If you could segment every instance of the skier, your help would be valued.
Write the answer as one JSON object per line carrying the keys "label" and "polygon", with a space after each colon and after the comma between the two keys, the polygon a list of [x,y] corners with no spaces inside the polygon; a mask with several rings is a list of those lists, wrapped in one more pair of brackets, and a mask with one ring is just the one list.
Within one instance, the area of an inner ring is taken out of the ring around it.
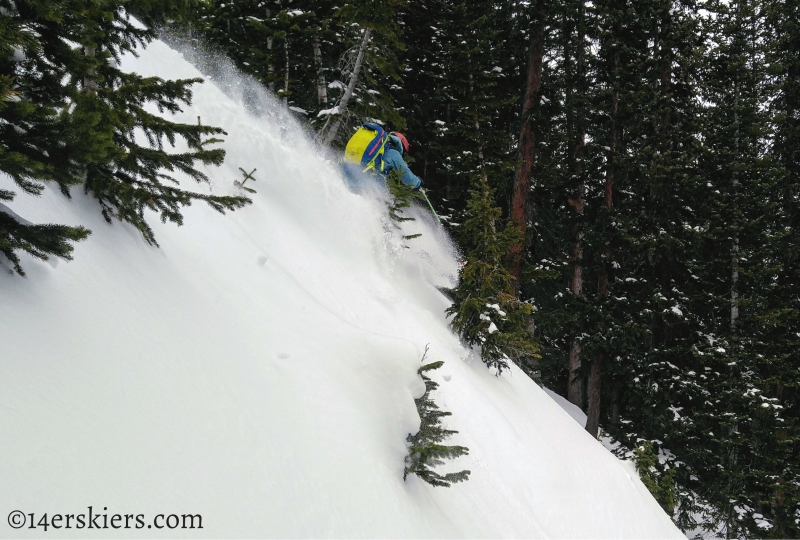
{"label": "skier", "polygon": [[403,183],[416,190],[420,188],[422,182],[420,178],[413,174],[403,159],[403,154],[407,152],[409,147],[408,141],[402,133],[396,132],[387,133],[384,129],[375,124],[365,123],[356,132],[348,142],[342,161],[346,181],[352,191],[358,191],[370,185],[375,185],[375,179],[381,179],[383,186],[391,172],[397,170]]}

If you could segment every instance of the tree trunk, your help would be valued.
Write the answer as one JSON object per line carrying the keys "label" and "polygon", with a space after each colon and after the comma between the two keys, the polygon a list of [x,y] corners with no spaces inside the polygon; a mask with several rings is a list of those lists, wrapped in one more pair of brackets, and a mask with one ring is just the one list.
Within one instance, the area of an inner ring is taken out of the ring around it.
{"label": "tree trunk", "polygon": [[591,365],[589,381],[587,422],[585,428],[594,438],[598,438],[599,428],[599,418],[601,395],[601,380],[603,357],[601,352],[594,360]]}
{"label": "tree trunk", "polygon": [[[590,374],[588,384],[588,398],[587,421],[585,428],[593,437],[597,438],[599,433],[599,424],[601,401],[602,373],[602,367],[604,359],[604,352],[599,352],[592,362],[590,369]],[[606,204],[609,211],[611,210],[611,189],[613,178],[613,172],[609,169],[606,176]],[[601,297],[607,295],[608,285],[608,273],[605,267],[599,281],[598,288],[598,292]],[[606,251],[605,255],[606,261],[610,254]]]}
{"label": "tree trunk", "polygon": [[[597,438],[599,434],[599,424],[601,401],[602,377],[602,368],[605,352],[598,353],[591,366],[589,385],[589,397],[586,429],[593,437]],[[615,156],[617,144],[617,129],[616,122],[618,110],[618,98],[616,94],[612,100],[611,121],[611,136],[609,156],[604,189],[605,193],[606,220],[610,221],[613,204],[613,189]],[[609,266],[611,258],[611,253],[608,243],[603,253],[603,267],[598,286],[598,294],[601,298],[608,294]],[[610,222],[605,230],[610,231]]]}
{"label": "tree trunk", "polygon": [[[518,166],[515,177],[512,204],[511,218],[523,232],[523,238],[521,242],[511,246],[511,273],[514,277],[518,289],[520,282],[524,249],[526,244],[528,216],[528,198],[531,182],[531,174],[535,157],[535,148],[531,120],[531,116],[538,99],[541,87],[542,67],[542,61],[544,49],[544,23],[540,20],[532,30],[530,48],[525,96],[523,102],[521,130],[519,140]],[[541,6],[537,4],[534,9]]]}
{"label": "tree trunk", "polygon": [[317,93],[318,105],[326,105],[328,101],[327,96],[327,87],[322,62],[321,44],[320,43],[319,35],[315,34],[313,40],[313,46],[314,60],[316,68],[317,80]]}
{"label": "tree trunk", "polygon": [[[274,59],[271,53],[273,46],[273,39],[271,36],[267,38],[267,47],[269,59],[268,70],[268,87],[271,92],[275,93],[275,87],[274,76],[275,70]],[[266,10],[266,18],[268,21],[271,17],[271,12],[268,7]]]}
{"label": "tree trunk", "polygon": [[358,52],[353,70],[347,89],[337,105],[338,109],[335,120],[328,130],[328,126],[335,115],[331,114],[321,132],[324,136],[323,142],[324,146],[329,146],[335,139],[344,117],[346,115],[348,103],[354,91],[366,51],[368,45],[370,40],[371,30],[366,28]]}
{"label": "tree trunk", "polygon": [[[568,393],[567,397],[570,402],[583,409],[583,378],[581,375],[581,345],[575,336],[571,341],[568,360],[569,377],[568,384]],[[573,249],[573,273],[571,291],[577,296],[582,296],[582,249],[581,245],[582,237],[582,233],[578,233]]]}
{"label": "tree trunk", "polygon": [[[575,239],[572,250],[573,267],[571,289],[574,296],[582,296],[583,282],[583,248],[582,241],[584,236],[582,218],[584,211],[585,183],[582,156],[585,144],[584,110],[581,101],[575,106],[575,95],[571,94],[568,99],[568,130],[571,139],[574,133],[575,144],[572,159],[573,176],[577,181],[576,197],[567,201],[577,214],[574,231]],[[581,346],[577,336],[573,336],[570,346],[568,361],[568,400],[582,409],[584,409],[584,384],[585,378],[582,374],[581,353]],[[577,73],[570,73],[568,46],[570,40],[573,39],[572,28],[568,30],[565,51],[568,87],[578,83],[585,74],[585,49],[583,27],[584,0],[580,0],[575,41],[577,45]],[[578,92],[583,88],[581,83]]]}

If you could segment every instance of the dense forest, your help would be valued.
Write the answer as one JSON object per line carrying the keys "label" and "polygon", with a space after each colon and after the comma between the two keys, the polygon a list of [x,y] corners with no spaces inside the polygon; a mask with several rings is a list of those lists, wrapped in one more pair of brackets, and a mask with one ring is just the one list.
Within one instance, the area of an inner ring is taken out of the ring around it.
{"label": "dense forest", "polygon": [[[635,460],[646,485],[683,531],[728,537],[800,537],[800,351],[800,4],[787,0],[401,0],[350,3],[327,0],[69,0],[60,3],[0,0],[0,170],[12,177],[23,193],[36,194],[49,182],[66,193],[76,184],[97,199],[104,216],[130,222],[155,244],[145,211],[180,224],[180,208],[199,198],[221,212],[247,205],[247,198],[200,196],[170,184],[169,170],[179,169],[204,182],[194,163],[219,163],[225,155],[211,148],[217,128],[174,124],[144,112],[143,103],[155,102],[169,111],[190,99],[190,81],[167,82],[120,72],[115,57],[160,35],[228,55],[238,68],[270,89],[321,145],[340,150],[361,122],[377,122],[406,134],[411,144],[408,160],[463,254],[464,265],[451,310],[453,327],[467,343],[482,345],[484,361],[501,376],[511,361],[588,413],[586,430]],[[70,258],[73,244],[90,234],[85,228],[31,224],[0,205],[0,251],[23,273],[17,252]],[[188,153],[167,155],[162,146],[178,137],[188,142]],[[133,137],[134,127],[146,130],[149,147]],[[16,194],[0,190],[0,200],[11,200]]]}

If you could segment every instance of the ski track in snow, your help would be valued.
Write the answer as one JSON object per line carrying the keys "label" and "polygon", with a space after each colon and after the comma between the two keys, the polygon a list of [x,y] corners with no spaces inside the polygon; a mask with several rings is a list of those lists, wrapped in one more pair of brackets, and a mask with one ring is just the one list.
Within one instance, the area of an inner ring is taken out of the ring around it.
{"label": "ski track in snow", "polygon": [[[449,244],[423,218],[404,227],[424,234],[405,249],[384,233],[385,215],[381,202],[349,193],[332,165],[323,160],[295,126],[282,133],[275,119],[278,103],[261,92],[258,118],[234,98],[243,80],[229,77],[195,86],[194,100],[177,119],[225,127],[226,163],[206,170],[216,194],[234,194],[240,167],[255,171],[253,205],[223,217],[199,202],[186,210],[182,228],[150,218],[161,248],[149,247],[130,225],[104,223],[97,206],[77,189],[71,202],[50,188],[41,199],[20,194],[8,207],[30,221],[86,225],[93,235],[76,247],[73,262],[46,263],[23,256],[26,279],[0,272],[0,449],[0,510],[69,515],[108,507],[107,514],[201,513],[203,531],[169,531],[169,536],[240,537],[431,537],[682,538],[630,467],[610,454],[518,368],[497,378],[450,333],[443,313],[449,302],[436,288],[450,286],[459,266]],[[447,442],[469,446],[470,454],[444,466],[442,471],[471,469],[471,480],[448,489],[431,487],[414,477],[402,482],[405,437],[420,425],[413,400],[425,390],[416,372],[426,343],[431,345],[428,360],[446,362],[432,377],[441,385],[434,400],[453,414],[446,423],[460,433]],[[200,75],[179,53],[156,41],[137,58],[124,57],[123,68],[166,78],[188,78]],[[159,530],[15,530],[3,523],[0,536],[165,536]],[[0,187],[14,188],[5,176]]]}

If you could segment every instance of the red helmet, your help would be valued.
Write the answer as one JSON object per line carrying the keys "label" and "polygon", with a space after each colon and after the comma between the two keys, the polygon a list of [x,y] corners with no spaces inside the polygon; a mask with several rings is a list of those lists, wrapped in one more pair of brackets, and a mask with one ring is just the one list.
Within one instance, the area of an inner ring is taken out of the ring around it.
{"label": "red helmet", "polygon": [[407,153],[409,149],[409,143],[407,139],[402,133],[398,132],[391,132],[391,135],[396,136],[401,142],[404,148],[405,153]]}

